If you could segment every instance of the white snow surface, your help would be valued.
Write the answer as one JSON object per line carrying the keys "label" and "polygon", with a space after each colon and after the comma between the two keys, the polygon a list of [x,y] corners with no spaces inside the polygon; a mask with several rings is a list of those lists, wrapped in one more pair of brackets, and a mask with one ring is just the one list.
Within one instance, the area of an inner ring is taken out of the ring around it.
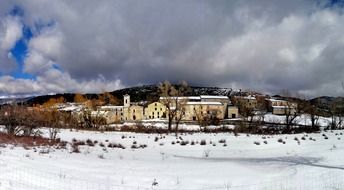
{"label": "white snow surface", "polygon": [[[41,190],[46,189],[174,189],[274,189],[340,189],[344,187],[344,163],[343,159],[344,151],[344,136],[341,131],[329,131],[320,133],[266,136],[241,134],[237,137],[230,133],[207,134],[203,133],[183,134],[179,136],[184,140],[190,142],[185,147],[177,143],[171,144],[177,140],[175,135],[142,134],[122,132],[106,132],[66,130],[62,130],[58,137],[71,143],[72,139],[99,141],[94,147],[87,146],[80,146],[81,153],[71,153],[71,147],[67,145],[67,149],[56,149],[44,147],[36,147],[36,152],[31,148],[27,150],[19,146],[8,145],[0,148],[0,190],[35,189]],[[120,143],[127,148],[124,149],[106,147],[110,143]],[[146,144],[148,148],[140,149],[130,149],[135,140],[137,145]],[[226,141],[226,146],[219,142],[222,138]],[[200,145],[201,140],[206,140],[207,145]],[[49,154],[41,154],[42,150],[49,150]],[[279,143],[277,139],[282,139],[286,144]],[[293,138],[299,138],[300,146]],[[100,142],[106,144],[104,148],[100,146]],[[195,141],[195,145],[190,145],[191,141]],[[324,139],[323,133],[329,138]],[[156,181],[158,185],[151,185]],[[317,141],[308,140],[311,138]]]}

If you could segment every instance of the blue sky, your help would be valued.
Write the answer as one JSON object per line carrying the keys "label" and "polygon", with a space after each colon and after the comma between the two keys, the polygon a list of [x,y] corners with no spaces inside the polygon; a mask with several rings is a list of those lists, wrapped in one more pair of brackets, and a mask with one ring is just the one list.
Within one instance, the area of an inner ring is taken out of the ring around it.
{"label": "blue sky", "polygon": [[[145,2],[128,2],[105,0],[100,2],[90,1],[72,1],[63,0],[55,2],[5,0],[0,2],[0,39],[2,50],[0,47],[0,96],[48,94],[70,92],[94,92],[109,91],[130,86],[157,83],[167,79],[175,83],[184,79],[192,85],[230,87],[236,89],[249,89],[269,93],[277,93],[286,89],[309,97],[323,95],[343,95],[340,84],[344,79],[342,75],[344,69],[342,52],[344,45],[343,11],[344,1],[336,0],[273,1],[269,0],[255,1],[175,1],[177,2],[149,0]],[[13,60],[7,56],[11,52]]]}

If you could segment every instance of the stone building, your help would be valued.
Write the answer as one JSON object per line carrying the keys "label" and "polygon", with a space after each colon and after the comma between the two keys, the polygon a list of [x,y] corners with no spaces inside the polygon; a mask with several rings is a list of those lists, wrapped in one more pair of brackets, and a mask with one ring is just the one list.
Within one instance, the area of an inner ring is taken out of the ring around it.
{"label": "stone building", "polygon": [[279,115],[285,115],[286,113],[290,114],[294,114],[296,111],[297,107],[297,103],[288,101],[286,100],[271,99],[267,99],[268,109],[268,111],[272,113],[272,114]]}
{"label": "stone building", "polygon": [[159,102],[154,102],[150,104],[145,109],[145,118],[148,119],[167,118],[166,117],[166,106],[163,104]]}

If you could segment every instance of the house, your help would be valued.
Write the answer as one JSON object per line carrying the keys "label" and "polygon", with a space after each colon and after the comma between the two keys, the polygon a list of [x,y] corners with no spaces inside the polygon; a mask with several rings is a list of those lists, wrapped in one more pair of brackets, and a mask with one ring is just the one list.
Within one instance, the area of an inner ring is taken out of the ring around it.
{"label": "house", "polygon": [[248,95],[250,96],[238,96],[234,97],[236,103],[235,104],[240,108],[244,108],[242,107],[252,109],[254,110],[257,109],[258,102],[255,96]]}
{"label": "house", "polygon": [[182,120],[191,121],[203,120],[203,119],[207,117],[210,118],[224,119],[225,114],[224,109],[224,105],[220,102],[200,101],[202,102],[187,102],[185,105],[185,114]]}
{"label": "house", "polygon": [[163,104],[159,102],[154,102],[150,104],[149,103],[145,111],[145,118],[148,119],[165,118],[166,118],[166,106]]}
{"label": "house", "polygon": [[234,118],[238,118],[239,116],[239,111],[237,106],[231,105],[232,106],[228,106],[228,112],[227,110],[228,114],[228,118],[230,119]]}
{"label": "house", "polygon": [[297,107],[297,103],[288,101],[287,100],[271,99],[267,99],[268,109],[269,112],[272,112],[272,114],[279,115],[284,115],[288,113],[289,114],[294,114],[296,111]]}

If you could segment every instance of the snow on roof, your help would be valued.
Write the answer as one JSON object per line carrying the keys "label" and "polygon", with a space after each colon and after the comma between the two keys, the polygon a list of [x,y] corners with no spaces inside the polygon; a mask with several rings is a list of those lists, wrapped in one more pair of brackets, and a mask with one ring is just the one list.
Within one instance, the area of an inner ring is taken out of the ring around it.
{"label": "snow on roof", "polygon": [[200,98],[203,99],[230,99],[226,96],[222,96],[208,95],[201,95]]}
{"label": "snow on roof", "polygon": [[282,109],[282,108],[285,109],[289,107],[290,106],[272,106],[273,108]]}
{"label": "snow on roof", "polygon": [[248,96],[242,97],[240,98],[251,100],[256,100],[256,97],[250,95]]}
{"label": "snow on roof", "polygon": [[83,106],[70,105],[72,106],[67,106],[59,108],[58,110],[63,111],[80,111],[81,110]]}
{"label": "snow on roof", "polygon": [[101,106],[100,109],[114,109],[123,108],[123,106]]}
{"label": "snow on roof", "polygon": [[268,101],[275,102],[286,102],[286,100],[282,100],[274,99],[268,99]]}
{"label": "snow on roof", "polygon": [[182,99],[195,100],[199,100],[202,98],[198,96],[184,96],[182,97],[160,97],[160,100],[167,99]]}
{"label": "snow on roof", "polygon": [[93,116],[99,116],[104,115],[110,112],[106,111],[92,111],[91,114]]}
{"label": "snow on roof", "polygon": [[187,105],[222,105],[222,103],[220,102],[187,102]]}

